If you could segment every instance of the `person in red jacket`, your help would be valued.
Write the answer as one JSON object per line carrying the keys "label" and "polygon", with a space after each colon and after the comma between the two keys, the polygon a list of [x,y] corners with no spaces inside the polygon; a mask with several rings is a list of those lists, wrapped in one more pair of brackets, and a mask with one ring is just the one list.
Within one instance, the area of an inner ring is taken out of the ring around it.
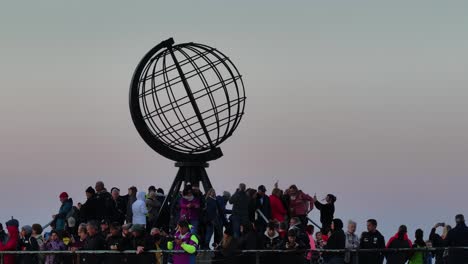
{"label": "person in red jacket", "polygon": [[[4,244],[1,240],[0,242],[0,251],[14,251],[18,249],[19,241],[19,223],[16,219],[12,219],[7,222],[6,223],[6,227],[8,231],[8,239]],[[13,255],[4,255],[3,263],[6,264],[15,264],[15,256]]]}
{"label": "person in red jacket", "polygon": [[314,202],[313,198],[309,195],[304,193],[298,189],[296,185],[291,185],[289,189],[285,193],[289,199],[289,207],[291,219],[293,217],[298,217],[303,225],[304,229],[307,222],[307,215],[309,211],[313,209]]}
{"label": "person in red jacket", "polygon": [[271,216],[273,221],[277,221],[281,223],[285,221],[285,217],[287,213],[286,209],[285,209],[281,199],[281,190],[277,188],[274,188],[271,195],[269,196],[271,209]]}

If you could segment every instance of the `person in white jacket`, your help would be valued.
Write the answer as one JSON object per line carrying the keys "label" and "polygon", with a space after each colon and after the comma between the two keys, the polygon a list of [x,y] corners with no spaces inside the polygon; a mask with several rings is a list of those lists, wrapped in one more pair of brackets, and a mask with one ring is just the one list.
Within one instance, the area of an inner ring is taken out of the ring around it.
{"label": "person in white jacket", "polygon": [[140,224],[146,226],[146,214],[148,213],[145,201],[145,192],[142,191],[137,193],[136,198],[137,196],[137,200],[132,204],[132,209],[133,215],[132,224]]}

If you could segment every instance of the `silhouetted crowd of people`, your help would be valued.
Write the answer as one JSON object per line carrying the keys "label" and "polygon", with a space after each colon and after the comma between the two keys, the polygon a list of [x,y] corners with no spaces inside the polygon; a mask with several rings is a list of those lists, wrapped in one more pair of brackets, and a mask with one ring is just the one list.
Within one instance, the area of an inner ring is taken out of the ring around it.
{"label": "silhouetted crowd of people", "polygon": [[[94,188],[90,186],[85,190],[86,202],[75,204],[65,191],[59,195],[61,206],[50,224],[51,232],[45,232],[40,224],[20,226],[18,220],[12,219],[6,222],[6,232],[0,223],[0,251],[72,251],[78,253],[85,251],[108,250],[118,252],[133,251],[137,254],[28,254],[23,255],[5,254],[2,262],[6,264],[62,264],[72,263],[111,264],[130,263],[161,264],[165,263],[188,264],[195,263],[196,256],[200,249],[215,249],[214,254],[206,256],[214,263],[241,264],[257,263],[255,254],[242,253],[241,250],[278,250],[260,254],[260,263],[286,263],[290,264],[317,263],[340,264],[346,263],[381,264],[386,260],[388,264],[429,264],[468,264],[468,251],[457,249],[446,250],[442,247],[468,247],[468,230],[463,215],[456,215],[456,226],[452,228],[444,223],[437,223],[425,240],[423,229],[415,230],[416,241],[409,240],[407,226],[401,225],[396,234],[387,241],[377,229],[377,222],[374,218],[367,221],[367,231],[358,236],[356,232],[357,223],[350,220],[346,224],[340,219],[334,218],[336,197],[329,193],[323,201],[302,191],[295,184],[283,191],[275,184],[269,195],[264,184],[252,189],[241,183],[233,194],[225,191],[218,195],[213,188],[203,194],[197,183],[186,185],[181,193],[170,202],[161,188],[149,187],[146,193],[133,186],[129,188],[127,194],[122,195],[119,188],[114,187],[108,192],[103,182],[97,182]],[[350,251],[334,252],[321,252],[316,249],[394,249],[429,248],[441,248],[430,251],[386,251],[360,252],[358,256]],[[308,215],[314,208],[320,212],[320,226],[309,219]],[[177,250],[172,253],[147,253],[151,250]],[[438,234],[438,228],[443,228],[443,232]]]}

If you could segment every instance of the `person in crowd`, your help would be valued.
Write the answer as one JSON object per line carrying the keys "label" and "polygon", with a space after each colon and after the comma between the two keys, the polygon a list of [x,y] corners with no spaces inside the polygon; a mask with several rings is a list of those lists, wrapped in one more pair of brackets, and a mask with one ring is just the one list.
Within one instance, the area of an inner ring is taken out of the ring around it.
{"label": "person in crowd", "polygon": [[[349,219],[348,223],[347,232],[345,233],[346,237],[346,241],[345,248],[347,249],[354,250],[359,248],[359,238],[357,234],[356,236],[356,231],[357,223]],[[354,259],[356,255],[350,252],[346,252],[345,257],[345,263],[355,263]]]}
{"label": "person in crowd", "polygon": [[102,220],[100,224],[100,230],[99,234],[101,235],[104,240],[108,240],[107,239],[110,234],[110,228],[109,224],[107,220]]}
{"label": "person in crowd", "polygon": [[[274,222],[269,222],[263,236],[263,242],[262,249],[271,250],[280,250],[284,247],[284,243],[276,229],[276,223]],[[261,263],[274,263],[279,259],[280,255],[276,253],[268,253],[264,255],[263,255],[260,260]]]}
{"label": "person in crowd", "polygon": [[[258,210],[262,215],[257,216],[256,223],[257,228],[259,233],[264,233],[268,224],[271,220],[272,219],[271,206],[269,197],[266,193],[266,188],[264,185],[260,185],[257,189],[256,202],[256,210]],[[266,219],[263,218],[265,217]]]}
{"label": "person in crowd", "polygon": [[287,238],[288,227],[286,222],[281,222],[280,224],[279,222],[279,226],[278,230],[277,230],[280,236],[283,240],[286,240]]}
{"label": "person in crowd", "polygon": [[132,205],[132,224],[139,224],[145,226],[146,226],[146,214],[148,213],[145,201],[145,193],[142,191],[137,193],[137,199]]}
{"label": "person in crowd", "polygon": [[162,205],[157,198],[156,193],[156,189],[154,186],[150,186],[154,188],[154,192],[153,190],[148,193],[147,198],[145,202],[147,207],[148,212],[147,217],[147,230],[150,230],[157,225],[156,224],[159,215],[159,211]]}
{"label": "person in crowd", "polygon": [[334,203],[335,205],[336,200],[336,196],[332,194],[328,194],[325,199],[326,203],[324,204],[320,203],[318,200],[316,195],[314,195],[314,204],[316,208],[320,211],[320,220],[322,224],[322,228],[326,230],[327,229],[329,229],[331,223],[334,216],[335,208]]}
{"label": "person in crowd", "polygon": [[319,256],[318,252],[314,252],[316,249],[316,243],[314,237],[314,229],[315,229],[313,225],[307,225],[306,228],[306,233],[309,239],[310,250],[312,250],[312,251],[307,253],[306,255],[306,259],[308,262],[308,263],[312,262],[316,262],[318,260]]}
{"label": "person in crowd", "polygon": [[[431,242],[433,247],[438,248],[446,247],[447,246],[446,239],[447,233],[451,230],[451,226],[449,225],[445,225],[445,223],[437,223],[431,230],[429,237],[429,239]],[[444,251],[446,250],[440,249],[439,249],[434,252],[435,254],[435,264],[445,264],[446,262],[446,257],[444,257]],[[443,232],[442,236],[436,233],[437,228],[440,228],[438,227],[443,227]]]}
{"label": "person in crowd", "polygon": [[[40,249],[43,251],[60,251],[68,249],[60,238],[58,233],[56,230],[52,230],[49,237],[48,241],[42,246],[44,247]],[[50,254],[49,254],[45,256],[45,264],[57,264],[61,263],[62,259],[60,255]]]}
{"label": "person in crowd", "polygon": [[[331,234],[324,248],[325,249],[335,250],[336,249],[340,250],[345,249],[346,241],[346,236],[343,230],[343,223],[341,219],[333,219],[331,226]],[[344,254],[340,253],[328,253],[324,255],[325,263],[330,264],[344,264]]]}
{"label": "person in crowd", "polygon": [[76,219],[73,217],[69,217],[68,219],[67,217],[66,226],[64,232],[70,234],[73,238],[77,237],[77,230]]}
{"label": "person in crowd", "polygon": [[271,217],[273,221],[277,221],[279,223],[284,222],[287,215],[287,212],[282,201],[281,196],[281,190],[278,188],[273,188],[272,193],[269,197],[270,204],[271,208]]}
{"label": "person in crowd", "polygon": [[[408,263],[411,264],[425,264],[426,262],[427,256],[427,252],[421,251],[414,251],[416,252],[411,252],[411,256]],[[426,248],[427,246],[423,238],[423,230],[418,228],[415,232],[415,238],[416,238],[413,245],[412,244],[412,248],[417,249]],[[403,263],[405,262],[400,262]]]}
{"label": "person in crowd", "polygon": [[[455,217],[456,225],[453,229],[449,231],[446,238],[447,246],[452,247],[468,247],[468,228],[465,223],[464,215],[460,214]],[[448,264],[457,263],[463,264],[468,263],[468,250],[458,249],[451,249],[448,253]]]}
{"label": "person in crowd", "polygon": [[[262,244],[261,237],[255,230],[254,226],[251,224],[247,224],[245,225],[241,225],[241,236],[239,240],[239,249],[242,250],[257,250],[262,248]],[[253,254],[243,254],[240,259],[241,264],[242,263],[251,264],[255,263],[255,255]]]}
{"label": "person in crowd", "polygon": [[99,221],[106,220],[110,220],[108,219],[112,214],[112,197],[105,187],[103,182],[102,181],[98,181],[95,185],[97,209],[97,219],[95,219]]}
{"label": "person in crowd", "polygon": [[[105,241],[103,237],[99,234],[99,230],[98,223],[94,221],[87,223],[86,227],[87,233],[87,237],[84,241],[84,243],[80,250],[92,251],[95,250],[105,250]],[[97,254],[80,254],[80,264],[97,264],[101,263],[102,259],[101,255]]]}
{"label": "person in crowd", "polygon": [[84,246],[85,240],[86,240],[88,236],[87,229],[87,224],[85,223],[81,223],[78,227],[78,232],[77,230],[78,235],[78,239],[74,240],[70,246],[70,249],[73,251],[79,250]]}
{"label": "person in crowd", "polygon": [[97,218],[97,214],[98,206],[95,194],[95,190],[90,186],[86,189],[85,193],[87,198],[86,202],[82,205],[78,204],[78,208],[80,213],[80,223],[85,223],[91,221],[95,221]]}
{"label": "person in crowd", "polygon": [[[167,234],[165,234],[164,230],[163,232],[158,228],[152,228],[150,235],[153,241],[155,250],[167,250]],[[155,260],[155,264],[162,264],[164,263],[166,258],[167,258],[167,254],[159,252],[155,253],[154,260]]]}
{"label": "person in crowd", "polygon": [[[388,240],[386,247],[387,249],[410,248],[412,247],[412,244],[408,237],[407,232],[407,228],[405,225],[401,225],[399,228],[397,233],[392,237]],[[404,252],[402,251],[400,252],[387,252],[386,256],[387,262],[387,264],[405,264],[408,259],[408,252]]]}
{"label": "person in crowd", "polygon": [[287,197],[290,217],[298,217],[303,225],[304,229],[307,222],[307,215],[309,211],[313,209],[314,204],[313,203],[313,198],[309,195],[298,189],[297,185],[291,185],[284,195]]}
{"label": "person in crowd", "polygon": [[229,200],[229,203],[232,204],[232,213],[230,217],[230,221],[232,226],[233,235],[236,239],[240,237],[240,226],[249,224],[249,212],[248,207],[250,199],[246,192],[246,185],[243,183],[241,183],[236,191]]}
{"label": "person in crowd", "polygon": [[283,250],[289,251],[288,252],[281,254],[281,263],[299,264],[303,264],[305,260],[305,251],[307,248],[305,244],[299,239],[297,237],[297,233],[293,230],[289,230],[287,240],[284,245]]}
{"label": "person in crowd", "polygon": [[256,213],[256,206],[257,190],[249,188],[249,189],[246,190],[246,192],[249,198],[248,209],[249,223],[256,223],[256,216],[261,217],[261,216]]}
{"label": "person in crowd", "polygon": [[125,221],[126,212],[127,208],[125,200],[121,195],[120,197],[120,189],[113,187],[111,190],[111,195],[112,199],[111,204],[111,215],[109,220],[113,223],[117,222],[119,225],[123,225]]}
{"label": "person in crowd", "polygon": [[0,223],[0,243],[5,243],[8,237],[8,236],[5,231],[3,227],[3,225],[4,224]]}
{"label": "person in crowd", "polygon": [[305,229],[302,229],[302,225],[303,226],[299,217],[292,217],[289,223],[289,230],[292,230],[296,232],[296,239],[300,240],[304,245],[308,250],[310,246],[310,242],[309,237],[305,231]]}
{"label": "person in crowd", "polygon": [[165,194],[163,189],[162,188],[158,188],[156,191],[156,198],[162,205],[164,202],[165,198]]}
{"label": "person in crowd", "polygon": [[126,223],[132,223],[133,219],[133,211],[132,209],[133,203],[137,201],[137,197],[136,196],[138,191],[136,187],[134,186],[132,186],[128,188],[128,194],[123,198],[127,201],[126,216]]}
{"label": "person in crowd", "polygon": [[62,192],[59,196],[60,201],[61,205],[59,209],[58,214],[52,216],[53,219],[55,223],[55,230],[60,231],[58,232],[65,230],[65,225],[67,218],[68,214],[71,212],[73,205],[73,201],[66,192]]}
{"label": "person in crowd", "polygon": [[145,251],[154,250],[154,243],[151,237],[146,234],[146,229],[144,225],[138,224],[133,224],[130,230],[132,237],[130,241],[130,246],[129,250],[133,250],[136,251],[136,256],[135,254],[129,255],[127,259],[127,263],[143,264],[150,263],[153,259],[153,254],[144,254]]}
{"label": "person in crowd", "polygon": [[182,253],[177,253],[173,254],[173,264],[190,264],[198,248],[199,243],[198,239],[195,235],[191,234],[189,224],[187,220],[181,220],[178,224],[177,231],[174,235],[174,240],[168,242],[167,247],[170,250],[174,250],[185,251]]}
{"label": "person in crowd", "polygon": [[[219,212],[218,217],[218,221],[220,224],[222,229],[223,226],[227,228],[229,223],[228,219],[227,218],[227,214],[231,214],[231,210],[226,209],[226,206],[228,202],[231,197],[231,194],[227,191],[223,191],[222,195],[217,195],[216,198],[217,203]],[[224,236],[223,232],[219,233],[214,232],[214,243],[219,244],[223,238]],[[232,232],[232,228],[230,231]]]}
{"label": "person in crowd", "polygon": [[188,221],[189,224],[192,225],[192,230],[195,234],[196,233],[198,228],[200,212],[200,199],[194,196],[191,189],[189,188],[185,188],[182,193],[183,195],[179,202],[180,208],[180,220],[184,220]]}
{"label": "person in crowd", "polygon": [[[367,222],[367,232],[363,232],[361,236],[360,243],[360,249],[384,249],[386,245],[385,246],[385,241],[384,237],[377,229],[377,221],[374,219],[369,219]],[[380,252],[362,252],[359,256],[359,264],[382,264],[384,260],[384,254]]]}
{"label": "person in crowd", "polygon": [[[14,251],[17,249],[19,241],[19,224],[18,220],[14,219],[12,219],[6,222],[6,228],[8,232],[8,237],[4,239],[6,240],[4,242],[0,241],[0,251]],[[3,255],[3,263],[6,264],[15,264],[16,259],[14,255]]]}
{"label": "person in crowd", "polygon": [[323,248],[325,244],[323,240],[322,233],[323,232],[319,231],[317,232],[316,232],[315,236],[316,248],[319,249],[323,249]]}
{"label": "person in crowd", "polygon": [[239,260],[239,254],[237,251],[239,247],[237,239],[233,237],[233,233],[231,228],[226,228],[222,239],[220,244],[215,244],[215,249],[216,251],[213,259],[214,263],[227,264],[237,264]]}
{"label": "person in crowd", "polygon": [[[106,250],[120,251],[124,248],[122,248],[123,244],[123,240],[121,228],[120,223],[116,222],[115,222],[110,225],[110,235],[107,237],[105,245],[106,245]],[[112,254],[105,257],[104,264],[120,264],[124,263],[124,257],[123,259],[121,255],[116,255]]]}
{"label": "person in crowd", "polygon": [[[206,195],[205,202],[206,206],[204,211],[205,211],[204,215],[205,217],[204,222],[205,220],[206,228],[205,241],[204,245],[209,249],[209,244],[214,233],[218,238],[222,232],[222,222],[220,222],[221,218],[220,216],[223,212],[220,212],[220,208],[217,199],[215,190],[212,188],[208,190]],[[219,243],[219,241],[214,241],[215,243]]]}
{"label": "person in crowd", "polygon": [[[39,250],[39,246],[37,240],[32,235],[32,227],[27,225],[26,225],[21,228],[19,244],[19,249],[23,251],[37,251]],[[26,254],[28,255],[19,255],[18,258],[17,262],[23,264],[37,264],[38,262],[38,255],[32,255]]]}
{"label": "person in crowd", "polygon": [[[198,223],[193,221],[193,220],[189,222],[191,224],[192,228],[192,233],[197,235],[202,238],[205,238],[206,232],[206,227],[205,222],[201,220],[204,219],[204,210],[202,209],[206,208],[206,203],[205,196],[202,192],[199,185],[199,182],[194,182],[191,186],[192,193],[194,197],[195,201],[197,198],[199,202],[199,208],[198,208],[194,210],[198,212]],[[207,247],[203,245],[205,241],[202,239],[199,246],[204,246],[205,248]]]}

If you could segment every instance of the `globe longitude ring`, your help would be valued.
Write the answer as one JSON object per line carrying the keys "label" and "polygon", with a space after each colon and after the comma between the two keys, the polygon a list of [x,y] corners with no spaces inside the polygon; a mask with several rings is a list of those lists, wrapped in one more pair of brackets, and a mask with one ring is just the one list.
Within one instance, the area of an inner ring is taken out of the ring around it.
{"label": "globe longitude ring", "polygon": [[172,38],[162,42],[149,51],[142,59],[135,70],[131,83],[130,92],[130,110],[132,118],[137,130],[146,143],[157,152],[165,157],[175,161],[188,162],[205,162],[217,159],[223,155],[219,145],[231,136],[239,124],[244,113],[245,103],[245,91],[241,75],[230,59],[222,53],[214,48],[202,44],[188,43],[174,45]]}

